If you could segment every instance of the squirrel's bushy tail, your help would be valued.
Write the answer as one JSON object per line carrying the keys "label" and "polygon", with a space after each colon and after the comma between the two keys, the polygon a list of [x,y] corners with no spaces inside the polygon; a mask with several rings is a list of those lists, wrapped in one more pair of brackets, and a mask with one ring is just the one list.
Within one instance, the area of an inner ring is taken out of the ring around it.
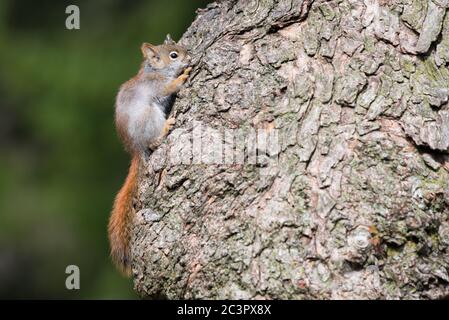
{"label": "squirrel's bushy tail", "polygon": [[139,158],[137,155],[133,155],[128,175],[123,186],[118,193],[115,199],[108,226],[108,231],[112,260],[120,271],[127,276],[131,275],[129,239],[129,233],[128,226],[132,211],[132,201],[137,185],[137,179],[139,164]]}

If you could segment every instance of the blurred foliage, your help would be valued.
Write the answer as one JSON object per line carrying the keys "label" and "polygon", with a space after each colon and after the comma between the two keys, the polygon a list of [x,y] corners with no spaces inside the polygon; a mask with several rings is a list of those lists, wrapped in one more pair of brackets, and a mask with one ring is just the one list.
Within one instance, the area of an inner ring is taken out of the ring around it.
{"label": "blurred foliage", "polygon": [[[207,1],[187,1],[183,0],[149,1],[104,0],[88,1],[47,1],[1,0],[0,5],[0,130],[0,298],[137,298],[132,289],[132,281],[121,277],[111,264],[109,257],[106,226],[113,199],[127,173],[128,159],[116,135],[113,123],[113,106],[118,87],[137,72],[141,61],[140,44],[144,42],[160,43],[168,32],[177,40],[194,19],[196,9],[206,6]],[[65,267],[71,264],[79,265],[81,272],[81,290],[70,291],[65,288]],[[67,30],[65,7],[70,4],[78,4],[81,14],[81,30]]]}

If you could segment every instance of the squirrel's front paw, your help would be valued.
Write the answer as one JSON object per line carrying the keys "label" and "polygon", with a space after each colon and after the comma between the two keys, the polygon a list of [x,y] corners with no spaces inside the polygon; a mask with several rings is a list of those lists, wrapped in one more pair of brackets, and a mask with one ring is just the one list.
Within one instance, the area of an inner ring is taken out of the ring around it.
{"label": "squirrel's front paw", "polygon": [[187,80],[189,76],[189,74],[192,69],[193,68],[189,67],[184,70],[182,74],[165,86],[164,91],[164,95],[170,95],[176,93],[180,90],[182,86]]}
{"label": "squirrel's front paw", "polygon": [[192,67],[189,67],[184,70],[184,71],[178,78],[181,83],[186,83],[184,82],[188,79],[190,71],[192,70]]}
{"label": "squirrel's front paw", "polygon": [[185,75],[189,75],[189,74],[192,69],[192,67],[189,67],[185,69],[183,73]]}

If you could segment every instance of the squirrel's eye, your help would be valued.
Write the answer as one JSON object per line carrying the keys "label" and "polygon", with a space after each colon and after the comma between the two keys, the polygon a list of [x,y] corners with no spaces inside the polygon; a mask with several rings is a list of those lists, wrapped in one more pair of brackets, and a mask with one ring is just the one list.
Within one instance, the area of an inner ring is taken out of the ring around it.
{"label": "squirrel's eye", "polygon": [[176,59],[178,56],[177,52],[174,51],[170,53],[170,58],[172,59]]}

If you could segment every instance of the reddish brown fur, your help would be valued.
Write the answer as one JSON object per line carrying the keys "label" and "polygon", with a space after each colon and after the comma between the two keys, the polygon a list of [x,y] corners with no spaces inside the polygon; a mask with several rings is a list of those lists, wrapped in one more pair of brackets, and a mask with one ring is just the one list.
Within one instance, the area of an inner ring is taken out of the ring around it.
{"label": "reddish brown fur", "polygon": [[167,85],[165,86],[164,90],[164,94],[167,95],[177,92],[182,85],[187,79],[191,70],[191,67],[190,67],[186,69],[185,69],[183,73],[177,78],[173,80]]}
{"label": "reddish brown fur", "polygon": [[128,127],[129,118],[128,116],[124,116],[122,117],[114,119],[116,120],[116,129],[119,136],[121,140],[122,140],[126,150],[131,153],[132,153],[132,151],[131,147],[132,143],[130,140],[130,138],[126,132],[126,128]]}
{"label": "reddish brown fur", "polygon": [[112,259],[119,270],[129,277],[131,273],[129,251],[129,240],[128,221],[130,218],[133,211],[132,200],[137,184],[137,179],[139,164],[139,157],[135,154],[132,158],[128,176],[127,177],[124,184],[115,198],[113,209],[109,220],[108,231],[111,248],[111,255]]}

